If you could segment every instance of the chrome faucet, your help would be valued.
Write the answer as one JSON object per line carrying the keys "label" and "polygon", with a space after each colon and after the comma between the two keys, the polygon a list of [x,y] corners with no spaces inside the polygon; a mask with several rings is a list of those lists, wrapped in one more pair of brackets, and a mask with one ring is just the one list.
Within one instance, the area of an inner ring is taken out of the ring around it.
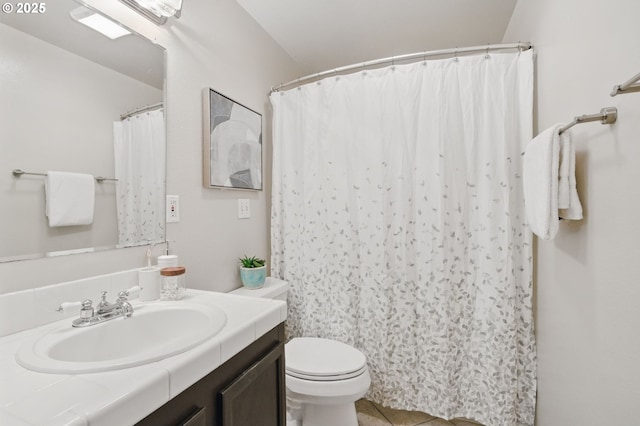
{"label": "chrome faucet", "polygon": [[[94,325],[120,317],[127,318],[131,317],[134,310],[132,304],[128,301],[129,291],[122,291],[118,293],[118,297],[115,303],[109,303],[106,299],[107,291],[101,292],[101,300],[95,308],[92,306],[93,302],[88,299],[84,300],[81,304],[80,317],[71,322],[73,327],[84,327]],[[59,313],[64,311],[63,304],[58,309]]]}

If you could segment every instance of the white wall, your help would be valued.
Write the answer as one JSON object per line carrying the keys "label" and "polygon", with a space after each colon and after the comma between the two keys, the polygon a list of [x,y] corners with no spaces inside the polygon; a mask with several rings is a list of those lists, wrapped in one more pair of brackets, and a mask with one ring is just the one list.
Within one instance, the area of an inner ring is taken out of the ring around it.
{"label": "white wall", "polygon": [[0,23],[0,63],[4,64],[0,77],[0,115],[2,119],[0,169],[0,198],[8,208],[2,209],[0,225],[0,257],[4,257],[101,246],[115,246],[118,242],[115,185],[111,183],[97,184],[93,224],[84,226],[49,228],[45,214],[44,181],[42,177],[24,176],[17,180],[9,171],[17,168],[40,173],[53,170],[87,173],[99,176],[114,177],[114,159],[112,123],[120,119],[120,114],[142,106],[163,101],[162,91],[116,72],[8,26]]}
{"label": "white wall", "polygon": [[[168,25],[157,27],[121,3],[92,0],[86,2],[167,48],[167,116],[168,158],[167,193],[180,195],[180,223],[167,225],[168,239],[176,241],[173,245],[187,271],[188,286],[204,289],[226,291],[240,286],[237,258],[244,254],[269,257],[269,217],[271,146],[270,115],[267,96],[272,85],[292,79],[301,73],[291,59],[234,0],[193,0],[185,3],[181,18]],[[261,192],[205,189],[202,183],[202,90],[211,87],[263,114],[264,181],[266,189]],[[145,258],[145,248],[132,248],[105,252],[0,264],[0,293],[143,266]],[[236,219],[237,198],[250,198],[252,218],[241,220]],[[160,249],[156,248],[154,254],[160,254]]]}
{"label": "white wall", "polygon": [[568,122],[576,115],[596,113],[603,107],[616,106],[619,111],[618,122],[610,127],[591,122],[571,129],[578,153],[577,171],[578,187],[585,212],[585,221],[561,224],[559,233],[553,241],[537,241],[536,306],[538,348],[538,399],[537,424],[541,426],[570,425],[623,425],[638,424],[638,402],[640,398],[640,275],[636,269],[640,254],[640,123],[640,93],[620,95],[611,99],[609,92],[615,84],[620,84],[640,71],[640,3],[636,0],[612,0],[604,2],[575,0],[519,0],[504,39],[510,41],[526,40],[534,43],[537,54],[537,132],[559,122]]}

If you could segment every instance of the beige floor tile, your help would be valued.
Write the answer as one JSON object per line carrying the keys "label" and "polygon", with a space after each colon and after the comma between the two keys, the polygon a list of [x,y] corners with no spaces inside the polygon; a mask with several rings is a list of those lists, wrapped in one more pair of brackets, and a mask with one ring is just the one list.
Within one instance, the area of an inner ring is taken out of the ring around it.
{"label": "beige floor tile", "polygon": [[425,413],[400,410],[394,410],[365,399],[362,399],[356,402],[356,407],[359,426],[482,426],[481,424],[470,420],[462,419],[455,419],[448,421],[430,415]]}
{"label": "beige floor tile", "polygon": [[369,400],[362,399],[355,402],[356,407],[357,415],[359,426],[389,426],[391,425]]}
{"label": "beige floor tile", "polygon": [[426,413],[402,410],[396,410],[385,407],[375,403],[372,403],[384,416],[387,419],[395,426],[415,426],[435,419],[436,418]]}
{"label": "beige floor tile", "polygon": [[416,426],[452,426],[454,425],[450,422],[440,418],[433,418],[433,419],[423,423],[421,423]]}
{"label": "beige floor tile", "polygon": [[452,422],[455,426],[483,426],[479,423],[474,421],[463,419],[453,419]]}

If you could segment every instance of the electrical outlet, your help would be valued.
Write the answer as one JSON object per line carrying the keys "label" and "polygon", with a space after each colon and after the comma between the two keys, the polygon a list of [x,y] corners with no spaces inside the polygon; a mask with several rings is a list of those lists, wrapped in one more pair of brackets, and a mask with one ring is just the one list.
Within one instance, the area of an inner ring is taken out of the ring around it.
{"label": "electrical outlet", "polygon": [[166,195],[166,223],[174,223],[179,222],[179,196],[175,195]]}
{"label": "electrical outlet", "polygon": [[243,219],[250,218],[251,214],[250,213],[250,200],[248,199],[238,199],[238,217],[239,219]]}

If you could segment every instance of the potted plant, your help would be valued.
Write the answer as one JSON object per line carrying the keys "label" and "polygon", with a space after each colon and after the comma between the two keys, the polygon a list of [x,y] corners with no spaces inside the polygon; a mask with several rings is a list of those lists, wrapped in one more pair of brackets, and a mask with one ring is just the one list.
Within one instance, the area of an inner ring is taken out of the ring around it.
{"label": "potted plant", "polygon": [[250,257],[246,256],[239,259],[241,265],[240,272],[242,282],[245,287],[251,289],[257,289],[263,287],[266,277],[266,269],[265,260],[254,256]]}

